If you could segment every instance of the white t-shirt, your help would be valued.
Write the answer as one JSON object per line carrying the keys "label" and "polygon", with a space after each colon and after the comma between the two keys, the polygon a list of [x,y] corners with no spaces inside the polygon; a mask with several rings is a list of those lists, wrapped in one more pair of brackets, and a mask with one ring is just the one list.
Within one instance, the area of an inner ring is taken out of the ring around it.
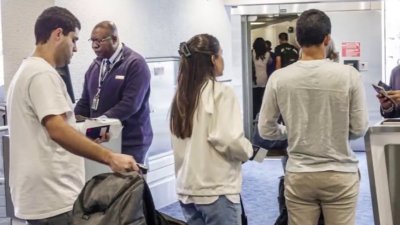
{"label": "white t-shirt", "polygon": [[270,61],[271,60],[270,53],[268,52],[265,53],[265,57],[264,59],[258,58],[260,59],[256,59],[256,54],[254,50],[253,49],[252,55],[253,53],[253,60],[255,68],[256,82],[257,83],[253,86],[256,87],[265,87],[267,83],[268,79],[267,70],[267,65]]}
{"label": "white t-shirt", "polygon": [[23,61],[19,69],[11,82],[7,98],[7,106],[10,137],[10,189],[16,217],[23,219],[41,219],[51,217],[71,210],[74,202],[84,185],[84,162],[82,158],[67,151],[52,140],[41,122],[43,118],[49,115],[60,115],[66,113],[69,124],[74,125],[75,121],[71,101],[68,95],[65,84],[54,68],[43,59],[36,57],[29,57]]}

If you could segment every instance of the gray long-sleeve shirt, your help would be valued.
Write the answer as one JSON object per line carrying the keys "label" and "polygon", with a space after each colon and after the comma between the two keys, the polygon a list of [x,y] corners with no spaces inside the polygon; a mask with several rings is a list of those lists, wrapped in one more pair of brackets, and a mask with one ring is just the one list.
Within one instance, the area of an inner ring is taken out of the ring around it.
{"label": "gray long-sleeve shirt", "polygon": [[[352,67],[324,60],[314,60],[310,61],[300,61],[273,73],[267,85],[260,113],[258,128],[261,136],[267,139],[288,139],[289,146],[288,150],[289,158],[286,169],[290,172],[305,172],[328,171],[356,172],[358,168],[358,161],[349,144],[349,139],[355,139],[364,135],[368,126],[368,121],[364,88],[360,74]],[[281,113],[287,126],[278,125],[277,121]]]}

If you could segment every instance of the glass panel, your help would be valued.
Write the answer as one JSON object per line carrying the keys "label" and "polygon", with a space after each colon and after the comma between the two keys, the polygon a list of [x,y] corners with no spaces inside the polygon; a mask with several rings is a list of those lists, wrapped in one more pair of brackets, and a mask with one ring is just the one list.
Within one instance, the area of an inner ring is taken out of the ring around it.
{"label": "glass panel", "polygon": [[151,120],[153,131],[153,141],[148,153],[148,157],[161,153],[167,152],[172,149],[170,140],[169,121],[169,112],[172,100],[175,93],[175,87],[179,64],[179,58],[174,58],[158,58],[146,59],[151,73],[151,89],[150,100]]}

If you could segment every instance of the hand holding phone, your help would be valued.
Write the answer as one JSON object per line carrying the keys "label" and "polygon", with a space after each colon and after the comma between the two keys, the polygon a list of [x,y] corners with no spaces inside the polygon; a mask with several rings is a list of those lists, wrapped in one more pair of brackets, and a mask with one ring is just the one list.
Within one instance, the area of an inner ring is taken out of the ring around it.
{"label": "hand holding phone", "polygon": [[378,86],[382,87],[385,91],[389,91],[392,90],[390,86],[385,83],[381,81],[379,81],[378,84]]}
{"label": "hand holding phone", "polygon": [[376,92],[383,95],[388,98],[390,98],[385,89],[381,86],[374,84],[372,84],[372,85]]}
{"label": "hand holding phone", "polygon": [[[392,103],[396,105],[397,103],[389,96],[384,87],[374,84],[372,84],[372,85],[376,92],[382,95],[391,101]],[[381,103],[382,105],[382,102]]]}
{"label": "hand holding phone", "polygon": [[253,156],[248,160],[252,160],[257,162],[262,163],[266,157],[268,151],[265,149],[258,146],[253,145]]}

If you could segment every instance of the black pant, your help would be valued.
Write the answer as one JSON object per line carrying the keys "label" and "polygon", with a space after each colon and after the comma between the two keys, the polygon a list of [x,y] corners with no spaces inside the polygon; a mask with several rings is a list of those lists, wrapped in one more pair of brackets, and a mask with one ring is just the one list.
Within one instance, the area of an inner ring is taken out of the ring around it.
{"label": "black pant", "polygon": [[257,114],[259,113],[262,103],[263,95],[264,95],[265,87],[257,87],[253,88],[253,119],[255,119]]}
{"label": "black pant", "polygon": [[27,220],[28,225],[72,225],[72,212],[71,211],[61,214],[48,218],[36,220]]}

